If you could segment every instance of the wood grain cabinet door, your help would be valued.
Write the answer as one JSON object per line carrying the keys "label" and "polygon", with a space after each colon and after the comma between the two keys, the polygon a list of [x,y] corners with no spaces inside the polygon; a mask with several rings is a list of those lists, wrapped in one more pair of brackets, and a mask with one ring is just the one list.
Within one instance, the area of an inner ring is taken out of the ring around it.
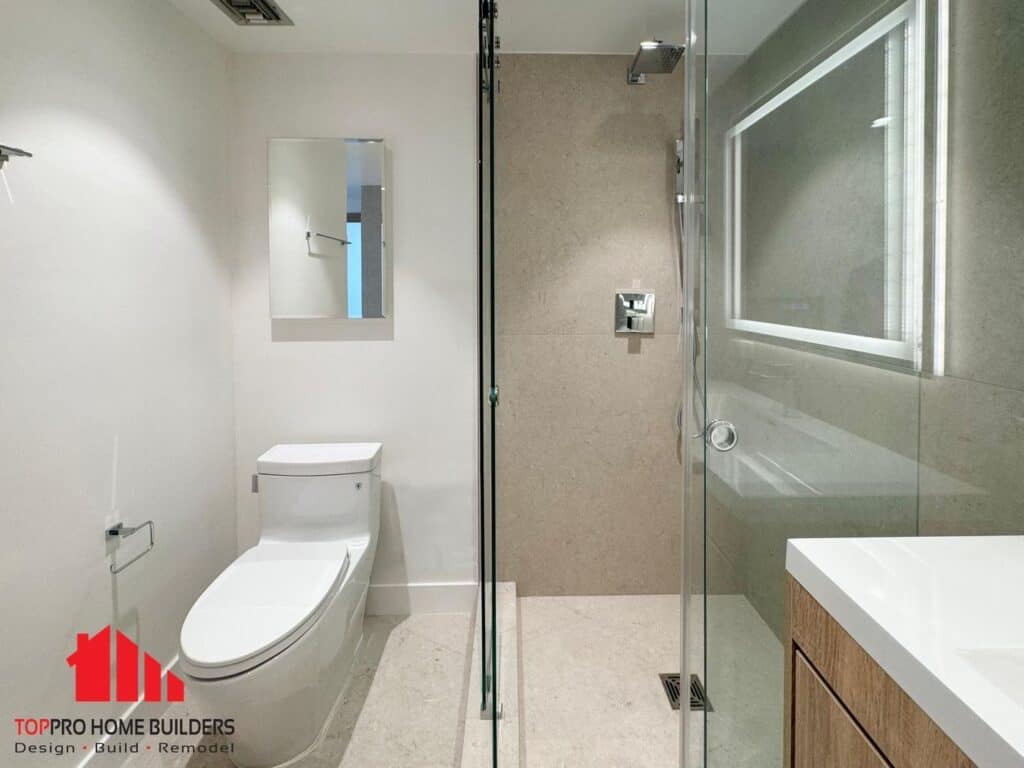
{"label": "wood grain cabinet door", "polygon": [[832,693],[803,655],[798,651],[794,654],[793,681],[792,768],[886,768],[891,765],[878,751],[860,727]]}

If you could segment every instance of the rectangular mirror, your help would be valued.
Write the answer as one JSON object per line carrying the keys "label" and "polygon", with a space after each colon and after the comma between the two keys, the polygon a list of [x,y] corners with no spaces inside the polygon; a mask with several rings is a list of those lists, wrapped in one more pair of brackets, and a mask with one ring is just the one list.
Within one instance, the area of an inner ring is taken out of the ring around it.
{"label": "rectangular mirror", "polygon": [[365,319],[386,317],[387,281],[389,269],[386,238],[385,201],[386,151],[382,139],[272,139],[269,143],[268,168],[270,248],[270,290],[271,316],[275,319]]}
{"label": "rectangular mirror", "polygon": [[924,92],[920,38],[912,3],[906,3],[803,73],[743,117],[727,132],[725,152],[725,242],[728,324],[732,329],[906,360],[915,357],[923,250],[921,235],[924,129],[920,100]]}

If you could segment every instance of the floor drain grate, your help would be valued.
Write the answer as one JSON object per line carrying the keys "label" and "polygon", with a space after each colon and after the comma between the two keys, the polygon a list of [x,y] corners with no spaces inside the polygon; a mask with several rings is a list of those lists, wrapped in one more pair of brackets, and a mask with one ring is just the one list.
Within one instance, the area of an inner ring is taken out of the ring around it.
{"label": "floor drain grate", "polygon": [[[695,675],[691,675],[689,688],[690,710],[699,711],[713,711],[708,701],[705,690],[699,678]],[[676,710],[680,709],[681,681],[681,674],[661,673],[660,677],[664,690],[672,708]]]}
{"label": "floor drain grate", "polygon": [[690,676],[690,709],[696,711],[714,711],[708,698],[703,684],[698,676],[694,674]]}

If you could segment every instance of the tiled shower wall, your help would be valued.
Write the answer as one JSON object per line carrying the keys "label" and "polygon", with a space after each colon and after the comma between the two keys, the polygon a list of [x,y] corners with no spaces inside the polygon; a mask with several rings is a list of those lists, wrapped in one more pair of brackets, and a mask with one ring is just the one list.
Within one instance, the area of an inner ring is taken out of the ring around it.
{"label": "tiled shower wall", "polygon": [[[675,148],[682,120],[682,66],[671,76],[650,76],[647,86],[626,85],[627,56],[503,54],[496,118],[496,355],[502,399],[497,414],[498,578],[517,582],[519,595],[678,593],[680,580],[681,474],[674,418],[681,388],[674,214]],[[632,339],[614,334],[614,292],[634,287],[656,292],[656,334]]]}
{"label": "tiled shower wall", "polygon": [[968,502],[935,495],[922,486],[919,520],[921,534],[953,534],[1024,533],[1024,364],[1024,96],[1020,76],[1024,68],[1024,5],[1018,0],[990,0],[980,3],[951,2],[949,212],[946,376],[922,380],[919,461],[980,488],[982,493]]}

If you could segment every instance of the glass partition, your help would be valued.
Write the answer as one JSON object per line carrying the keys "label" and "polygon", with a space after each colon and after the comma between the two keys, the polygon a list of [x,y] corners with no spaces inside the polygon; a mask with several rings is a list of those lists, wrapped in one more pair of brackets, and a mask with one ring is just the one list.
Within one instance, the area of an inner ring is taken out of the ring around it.
{"label": "glass partition", "polygon": [[[702,144],[704,183],[695,180],[701,226],[690,230],[699,239],[706,294],[692,293],[705,343],[696,361],[703,380],[703,493],[703,670],[710,707],[691,734],[689,747],[703,757],[696,765],[762,768],[783,765],[784,599],[787,538],[914,535],[918,533],[921,375],[935,351],[931,283],[934,279],[934,106],[935,58],[928,3],[811,0],[762,6],[741,18],[730,2],[699,2],[706,26],[694,29],[694,63],[706,73]],[[943,475],[946,487],[967,490],[955,477]]]}
{"label": "glass partition", "polygon": [[771,768],[783,762],[785,542],[802,537],[1021,534],[1024,389],[1024,316],[1021,311],[1024,172],[1018,161],[1024,123],[1006,117],[1020,106],[1019,72],[1024,58],[1024,18],[1017,0],[959,4],[941,0],[806,0],[738,6],[728,0],[692,1],[688,65],[696,70],[690,122],[698,128],[694,173],[687,176],[688,236],[706,280],[694,280],[685,291],[695,322],[693,399],[686,519],[689,670],[704,677],[710,706],[688,722],[688,765]]}

